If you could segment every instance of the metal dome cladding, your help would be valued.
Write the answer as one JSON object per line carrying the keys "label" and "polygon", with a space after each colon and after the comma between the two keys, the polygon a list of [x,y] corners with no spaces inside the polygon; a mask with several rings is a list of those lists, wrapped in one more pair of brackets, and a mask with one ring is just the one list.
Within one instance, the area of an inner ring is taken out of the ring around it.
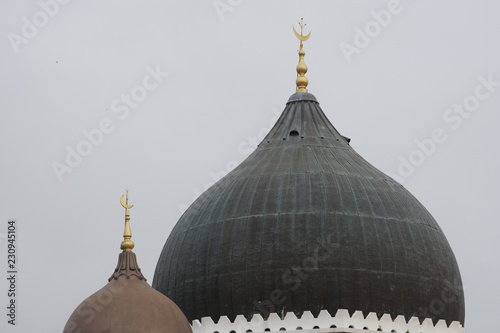
{"label": "metal dome cladding", "polygon": [[190,321],[208,316],[215,320],[227,315],[232,321],[240,313],[249,319],[257,312],[265,317],[274,311],[283,317],[290,311],[299,316],[306,310],[316,315],[324,308],[334,315],[339,309],[384,315],[426,318],[464,323],[464,298],[459,268],[445,236],[436,221],[420,202],[401,185],[371,165],[353,150],[346,139],[334,128],[321,109],[315,97],[309,93],[297,93],[291,96],[277,123],[255,151],[229,174],[202,194],[181,217],[168,238],[160,256],[152,285],[176,303]]}

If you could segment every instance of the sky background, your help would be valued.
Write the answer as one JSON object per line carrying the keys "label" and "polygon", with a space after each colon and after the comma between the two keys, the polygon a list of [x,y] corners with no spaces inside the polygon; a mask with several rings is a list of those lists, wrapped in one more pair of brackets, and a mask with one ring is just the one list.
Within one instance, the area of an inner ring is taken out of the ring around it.
{"label": "sky background", "polygon": [[[352,139],[351,146],[374,166],[397,179],[424,204],[440,224],[455,254],[461,270],[466,299],[466,328],[468,332],[488,332],[500,306],[498,220],[499,157],[500,83],[489,83],[490,91],[482,82],[500,82],[500,4],[492,1],[312,1],[128,1],[112,2],[75,0],[55,6],[53,0],[0,2],[0,268],[6,277],[7,221],[15,217],[18,227],[18,310],[16,327],[6,324],[7,279],[0,279],[0,332],[61,332],[70,315],[80,302],[106,284],[116,265],[123,231],[124,211],[118,200],[128,186],[130,192],[132,237],[141,269],[151,284],[158,256],[171,230],[187,206],[206,188],[249,154],[294,93],[299,43],[291,30],[303,16],[312,37],[304,44],[310,92],[314,94],[333,125],[344,135]],[[66,161],[68,151],[81,149],[86,155],[70,167]],[[376,23],[373,13],[393,9],[383,26]],[[474,110],[460,115],[451,108],[466,103]],[[133,92],[139,101],[130,108],[122,99]],[[358,49],[348,57],[342,50],[348,44]],[[90,149],[84,132],[96,134]],[[441,142],[428,143],[437,128]],[[358,31],[367,28],[372,37],[363,39]],[[94,130],[100,126],[108,132],[99,137]],[[53,165],[66,167],[58,176]],[[145,77],[156,71],[157,80]],[[142,89],[144,79],[150,90]],[[427,143],[422,149],[415,141]]]}

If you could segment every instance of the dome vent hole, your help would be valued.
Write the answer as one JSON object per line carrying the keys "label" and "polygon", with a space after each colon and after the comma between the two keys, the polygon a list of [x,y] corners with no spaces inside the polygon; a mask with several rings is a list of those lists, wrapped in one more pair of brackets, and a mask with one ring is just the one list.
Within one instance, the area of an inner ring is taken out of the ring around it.
{"label": "dome vent hole", "polygon": [[290,131],[289,135],[292,136],[299,136],[299,132],[297,130],[293,130],[291,131]]}

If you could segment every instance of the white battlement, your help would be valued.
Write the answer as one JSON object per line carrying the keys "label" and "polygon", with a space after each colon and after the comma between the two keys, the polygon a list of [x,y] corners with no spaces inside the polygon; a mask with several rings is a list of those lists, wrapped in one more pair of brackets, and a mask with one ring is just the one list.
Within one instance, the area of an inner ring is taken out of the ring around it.
{"label": "white battlement", "polygon": [[227,316],[222,316],[216,324],[209,316],[192,322],[193,333],[239,333],[276,332],[285,331],[301,333],[312,332],[344,332],[355,333],[359,332],[368,333],[372,332],[415,333],[465,333],[465,330],[459,322],[454,322],[448,327],[444,320],[440,320],[435,326],[430,318],[425,319],[421,325],[417,317],[413,317],[407,322],[403,316],[398,316],[394,321],[389,314],[385,314],[379,319],[375,313],[370,313],[365,318],[361,311],[357,311],[350,317],[347,310],[338,310],[335,316],[331,316],[328,311],[322,309],[318,317],[314,317],[310,311],[305,311],[299,319],[292,313],[287,313],[282,319],[277,313],[272,313],[266,321],[260,314],[254,314],[250,322],[242,315],[238,315],[232,323]]}

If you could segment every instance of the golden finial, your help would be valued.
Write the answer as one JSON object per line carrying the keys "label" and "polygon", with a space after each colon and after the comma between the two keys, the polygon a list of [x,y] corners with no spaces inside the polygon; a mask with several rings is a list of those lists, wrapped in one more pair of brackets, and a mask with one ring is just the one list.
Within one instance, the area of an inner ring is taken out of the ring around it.
{"label": "golden finial", "polygon": [[124,195],[122,195],[120,200],[121,204],[125,209],[125,228],[123,236],[124,238],[123,242],[121,244],[121,249],[124,251],[130,251],[134,248],[134,244],[131,240],[132,235],[131,232],[130,225],[129,221],[130,221],[129,209],[133,207],[133,205],[128,205],[128,188],[126,191],[126,202],[124,202],[123,197],[124,199]]}
{"label": "golden finial", "polygon": [[305,73],[307,73],[307,67],[304,61],[305,52],[303,49],[303,41],[307,41],[311,34],[311,32],[306,36],[303,35],[303,28],[307,25],[303,23],[303,18],[301,18],[301,22],[298,22],[301,28],[301,32],[300,36],[292,25],[296,37],[300,40],[299,63],[296,68],[297,72],[296,87],[296,92],[307,92],[308,79],[305,77]]}

